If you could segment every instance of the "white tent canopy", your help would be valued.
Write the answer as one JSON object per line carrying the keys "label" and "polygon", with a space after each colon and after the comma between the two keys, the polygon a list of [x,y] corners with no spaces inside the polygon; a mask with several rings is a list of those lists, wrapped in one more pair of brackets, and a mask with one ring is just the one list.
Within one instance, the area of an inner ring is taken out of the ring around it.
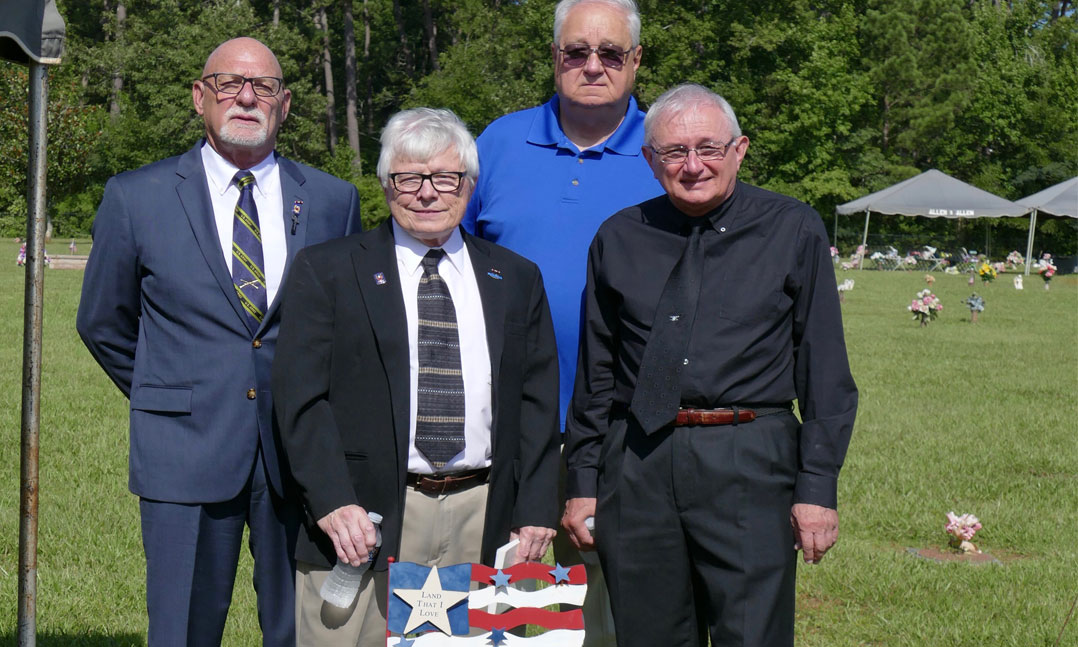
{"label": "white tent canopy", "polygon": [[1032,210],[1026,256],[1027,260],[1025,272],[1028,276],[1032,262],[1033,244],[1038,211],[1057,216],[1078,218],[1078,176],[1070,179],[1018,200],[1016,202]]}
{"label": "white tent canopy", "polygon": [[862,244],[866,246],[870,212],[876,212],[880,214],[952,218],[1011,217],[1025,216],[1032,208],[1005,199],[956,179],[935,169],[931,169],[918,175],[879,191],[836,207],[836,213],[845,215],[865,211],[865,225]]}

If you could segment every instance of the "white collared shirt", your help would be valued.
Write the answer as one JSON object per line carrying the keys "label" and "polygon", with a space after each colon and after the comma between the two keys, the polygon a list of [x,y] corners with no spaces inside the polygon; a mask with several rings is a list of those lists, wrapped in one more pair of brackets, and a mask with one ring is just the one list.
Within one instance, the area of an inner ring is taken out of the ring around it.
{"label": "white collared shirt", "polygon": [[[267,304],[272,305],[281,283],[287,252],[283,211],[282,192],[278,165],[275,156],[272,152],[263,160],[249,169],[256,179],[253,194],[259,217],[259,227],[261,232],[267,292]],[[240,193],[239,188],[232,180],[239,169],[224,158],[207,142],[200,148],[214,214],[214,219],[226,265],[231,274],[234,214]]]}
{"label": "white collared shirt", "polygon": [[[465,398],[465,449],[445,464],[440,472],[450,472],[485,467],[491,465],[492,379],[490,357],[481,297],[471,261],[459,229],[454,229],[449,239],[441,248],[447,253],[439,262],[439,272],[452,296],[457,320]],[[408,234],[394,220],[393,225],[395,248],[408,327],[410,396],[409,417],[409,449],[408,472],[430,474],[436,472],[428,459],[415,448],[416,417],[418,406],[418,317],[417,294],[422,273],[422,259],[431,248]]]}

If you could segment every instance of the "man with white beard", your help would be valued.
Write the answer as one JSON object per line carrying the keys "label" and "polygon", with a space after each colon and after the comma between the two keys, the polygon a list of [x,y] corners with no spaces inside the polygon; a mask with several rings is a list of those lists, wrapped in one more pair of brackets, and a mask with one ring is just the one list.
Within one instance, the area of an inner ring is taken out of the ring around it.
{"label": "man with white beard", "polygon": [[288,113],[292,96],[275,55],[256,39],[238,38],[222,43],[209,57],[191,92],[195,110],[204,120],[206,137],[185,153],[117,176],[108,181],[93,227],[94,242],[85,276],[76,327],[91,353],[130,402],[129,488],[139,499],[147,579],[148,645],[220,645],[233,588],[244,526],[248,525],[263,645],[294,646],[294,548],[302,511],[285,496],[290,486],[286,467],[280,459],[270,389],[270,370],[278,333],[280,290],[293,258],[302,247],[359,231],[359,196],[354,186],[274,153],[276,135]]}

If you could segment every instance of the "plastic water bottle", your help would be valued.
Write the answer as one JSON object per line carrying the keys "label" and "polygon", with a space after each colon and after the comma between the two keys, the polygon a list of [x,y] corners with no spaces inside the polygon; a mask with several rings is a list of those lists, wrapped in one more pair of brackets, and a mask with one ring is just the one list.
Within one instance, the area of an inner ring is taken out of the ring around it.
{"label": "plastic water bottle", "polygon": [[369,512],[368,517],[375,527],[376,537],[375,547],[368,554],[368,561],[357,567],[349,564],[339,559],[320,589],[320,594],[323,600],[339,608],[346,608],[350,607],[358,592],[363,575],[372,565],[382,543],[381,526],[383,519],[379,513]]}
{"label": "plastic water bottle", "polygon": [[[599,563],[598,555],[596,551],[592,550],[593,551],[581,551],[580,553],[582,560],[586,563],[596,565]],[[596,528],[594,516],[589,516],[584,520],[584,524],[591,534],[594,542],[596,536]]]}

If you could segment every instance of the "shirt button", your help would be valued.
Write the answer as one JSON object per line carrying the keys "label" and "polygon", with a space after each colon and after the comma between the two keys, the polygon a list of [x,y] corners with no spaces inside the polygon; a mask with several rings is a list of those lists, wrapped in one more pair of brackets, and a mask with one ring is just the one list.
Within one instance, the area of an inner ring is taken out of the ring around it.
{"label": "shirt button", "polygon": [[255,349],[259,349],[263,346],[261,340],[256,338],[257,339],[254,339],[252,343],[252,347]]}
{"label": "shirt button", "polygon": [[578,157],[578,162],[579,164],[583,164],[584,162],[583,158]]}
{"label": "shirt button", "polygon": [[720,227],[720,232],[725,232],[726,230],[726,228],[724,227]]}
{"label": "shirt button", "polygon": [[247,398],[248,400],[252,400],[256,399],[256,393],[255,389],[252,388],[247,390]]}
{"label": "shirt button", "polygon": [[575,186],[579,185],[579,180],[577,179],[573,179],[571,183]]}

